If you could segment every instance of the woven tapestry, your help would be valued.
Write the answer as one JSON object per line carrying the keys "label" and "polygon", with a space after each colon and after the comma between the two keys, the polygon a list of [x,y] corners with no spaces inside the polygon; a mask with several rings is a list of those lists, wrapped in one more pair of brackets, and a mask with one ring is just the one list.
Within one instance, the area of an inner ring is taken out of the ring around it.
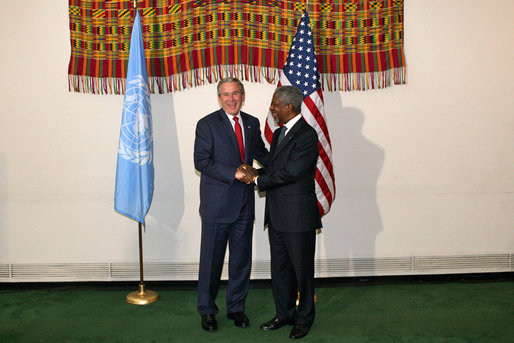
{"label": "woven tapestry", "polygon": [[[406,69],[403,47],[403,0],[153,0],[140,0],[137,4],[141,19],[151,93],[164,93],[216,82],[222,77],[233,76],[247,81],[277,83],[278,72],[282,69],[303,11],[307,9],[310,17],[317,60],[324,90],[343,91],[375,89],[405,83]],[[100,94],[122,94],[124,90],[132,25],[135,15],[133,0],[69,0],[71,54],[68,72],[70,91]]]}

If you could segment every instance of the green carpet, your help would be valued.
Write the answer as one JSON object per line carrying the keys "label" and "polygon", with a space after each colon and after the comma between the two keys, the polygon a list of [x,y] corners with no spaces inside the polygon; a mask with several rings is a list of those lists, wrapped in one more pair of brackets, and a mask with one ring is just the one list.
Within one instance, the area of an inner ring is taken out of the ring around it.
{"label": "green carpet", "polygon": [[[133,289],[80,289],[72,287],[61,289],[24,290],[12,288],[0,290],[0,342],[233,342],[292,342],[288,337],[290,327],[285,327],[272,332],[262,332],[258,325],[274,316],[274,307],[270,289],[250,289],[246,312],[251,321],[250,328],[244,329],[235,327],[226,317],[224,301],[225,291],[221,290],[217,301],[221,312],[217,315],[219,330],[214,333],[204,332],[200,326],[200,318],[196,311],[196,291],[187,289],[154,288],[151,282],[146,287],[159,293],[161,299],[153,304],[142,306],[126,304],[124,298],[129,292],[138,288],[136,282]],[[318,298],[316,320],[309,334],[301,342],[344,342],[348,343],[385,342],[481,342],[514,343],[514,281],[497,282],[458,282],[419,284],[345,285],[334,287],[319,287],[316,291]]]}

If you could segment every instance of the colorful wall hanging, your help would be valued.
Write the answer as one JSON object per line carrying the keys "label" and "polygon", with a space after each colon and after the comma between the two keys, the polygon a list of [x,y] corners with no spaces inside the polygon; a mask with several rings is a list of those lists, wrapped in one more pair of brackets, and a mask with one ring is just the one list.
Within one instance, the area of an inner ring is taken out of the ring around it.
{"label": "colorful wall hanging", "polygon": [[[152,93],[165,93],[214,82],[225,76],[235,76],[248,81],[277,83],[278,71],[282,69],[303,11],[307,9],[311,20],[314,42],[324,90],[343,91],[375,89],[405,83],[406,69],[403,47],[403,0],[282,0],[139,0],[138,7],[141,17],[150,86]],[[133,0],[69,0],[71,54],[68,72],[70,91],[99,94],[122,94],[124,90],[128,58],[131,29],[135,15]]]}

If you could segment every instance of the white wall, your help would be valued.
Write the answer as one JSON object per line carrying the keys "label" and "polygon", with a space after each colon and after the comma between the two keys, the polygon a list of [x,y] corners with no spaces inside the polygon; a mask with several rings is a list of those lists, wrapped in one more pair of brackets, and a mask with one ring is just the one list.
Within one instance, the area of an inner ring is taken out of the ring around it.
{"label": "white wall", "polygon": [[[409,84],[377,91],[324,94],[327,119],[332,141],[337,193],[331,212],[323,218],[324,233],[318,236],[318,258],[385,257],[492,254],[514,252],[514,115],[513,25],[514,2],[510,0],[480,1],[476,0],[430,1],[410,0],[405,3],[405,42]],[[67,83],[67,68],[70,51],[67,1],[18,1],[4,2],[0,17],[0,35],[2,43],[0,133],[0,263],[62,263],[137,261],[137,224],[113,211],[113,199],[117,148],[123,98],[115,95],[92,95],[69,93]],[[147,221],[144,248],[146,261],[198,262],[200,235],[198,178],[192,159],[195,124],[201,117],[217,108],[215,86],[208,85],[178,93],[152,96],[156,174],[154,199]],[[247,101],[244,110],[257,116],[264,122],[274,85],[246,83]],[[262,228],[264,199],[258,199],[254,241],[254,260],[269,260],[267,237]]]}

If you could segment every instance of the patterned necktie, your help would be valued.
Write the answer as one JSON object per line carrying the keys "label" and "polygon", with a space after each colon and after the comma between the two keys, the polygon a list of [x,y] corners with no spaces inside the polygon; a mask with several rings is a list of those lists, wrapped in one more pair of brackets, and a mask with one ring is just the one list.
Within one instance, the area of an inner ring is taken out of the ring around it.
{"label": "patterned necktie", "polygon": [[233,116],[233,119],[235,122],[234,126],[236,138],[238,143],[241,159],[244,164],[245,158],[245,153],[243,140],[242,131],[241,127],[238,121],[239,118],[235,116]]}
{"label": "patterned necktie", "polygon": [[280,132],[278,138],[277,146],[279,146],[280,145],[282,141],[285,136],[286,132],[286,128],[287,127],[283,126],[280,128]]}

